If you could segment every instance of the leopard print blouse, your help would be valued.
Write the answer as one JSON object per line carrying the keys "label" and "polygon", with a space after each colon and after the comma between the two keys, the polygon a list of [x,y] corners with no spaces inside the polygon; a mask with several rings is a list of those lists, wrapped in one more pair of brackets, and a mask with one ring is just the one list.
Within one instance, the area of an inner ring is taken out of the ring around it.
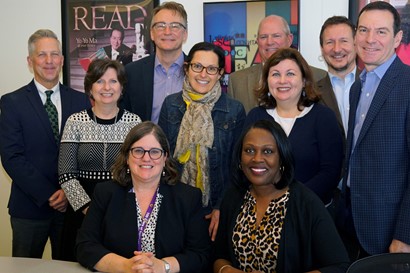
{"label": "leopard print blouse", "polygon": [[241,271],[250,272],[257,270],[270,273],[276,272],[277,258],[282,228],[287,208],[287,202],[289,198],[289,191],[280,197],[271,201],[258,227],[256,224],[256,201],[249,191],[245,195],[245,199],[240,212],[236,220],[236,224],[233,231],[232,239],[236,258],[239,262]]}

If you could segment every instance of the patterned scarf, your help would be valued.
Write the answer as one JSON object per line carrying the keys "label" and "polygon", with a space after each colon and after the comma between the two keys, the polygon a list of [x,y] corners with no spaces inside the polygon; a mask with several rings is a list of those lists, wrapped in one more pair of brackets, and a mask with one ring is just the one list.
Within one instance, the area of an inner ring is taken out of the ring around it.
{"label": "patterned scarf", "polygon": [[210,192],[209,177],[209,170],[208,149],[212,147],[214,139],[214,127],[211,112],[215,104],[221,95],[221,87],[218,81],[211,90],[205,94],[200,94],[194,91],[185,76],[182,95],[184,100],[187,105],[187,109],[182,119],[176,144],[174,155],[182,165],[184,164],[181,180],[183,182],[201,189],[202,193],[202,200],[203,206],[207,206],[209,201]]}

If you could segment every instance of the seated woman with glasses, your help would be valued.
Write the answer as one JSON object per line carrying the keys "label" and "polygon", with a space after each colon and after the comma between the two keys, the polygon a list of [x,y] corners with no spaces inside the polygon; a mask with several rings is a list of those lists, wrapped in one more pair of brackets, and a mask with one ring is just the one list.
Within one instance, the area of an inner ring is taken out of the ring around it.
{"label": "seated woman with glasses", "polygon": [[211,43],[202,42],[194,45],[188,54],[184,68],[186,74],[181,92],[166,97],[162,106],[158,124],[162,127],[170,143],[172,156],[179,161],[182,172],[181,181],[201,189],[203,206],[207,208],[206,219],[210,220],[209,231],[212,241],[216,237],[219,219],[219,206],[222,195],[231,179],[229,170],[234,144],[242,129],[245,118],[245,110],[241,103],[229,97],[221,91],[220,80],[224,72],[225,59],[224,52],[221,48]]}
{"label": "seated woman with glasses", "polygon": [[201,202],[201,194],[200,190],[180,182],[175,161],[170,154],[169,145],[165,135],[159,126],[147,120],[134,127],[128,134],[121,148],[120,153],[112,169],[114,182],[102,183],[96,186],[92,201],[77,238],[77,257],[80,264],[89,269],[104,272],[188,272],[203,272],[208,265],[210,249],[210,241],[207,231],[207,226]]}

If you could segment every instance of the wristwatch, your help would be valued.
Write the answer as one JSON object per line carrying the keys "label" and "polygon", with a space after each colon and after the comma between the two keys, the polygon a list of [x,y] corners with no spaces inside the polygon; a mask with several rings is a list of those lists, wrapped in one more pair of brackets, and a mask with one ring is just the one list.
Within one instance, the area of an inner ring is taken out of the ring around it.
{"label": "wristwatch", "polygon": [[166,260],[162,259],[162,260],[164,263],[165,273],[170,273],[170,265]]}

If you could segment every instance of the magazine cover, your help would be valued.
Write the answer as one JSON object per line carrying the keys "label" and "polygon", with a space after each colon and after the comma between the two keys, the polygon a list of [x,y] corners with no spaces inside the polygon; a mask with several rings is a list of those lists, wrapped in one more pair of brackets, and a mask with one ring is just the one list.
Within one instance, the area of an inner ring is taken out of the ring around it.
{"label": "magazine cover", "polygon": [[115,0],[117,1],[101,0],[90,1],[82,0],[63,0],[61,3],[62,7],[63,29],[63,53],[65,58],[63,72],[63,80],[65,84],[79,91],[84,91],[83,84],[85,74],[91,61],[96,58],[107,58],[119,61],[124,65],[148,56],[153,50],[153,46],[151,42],[149,33],[152,11],[158,3],[158,0]]}

